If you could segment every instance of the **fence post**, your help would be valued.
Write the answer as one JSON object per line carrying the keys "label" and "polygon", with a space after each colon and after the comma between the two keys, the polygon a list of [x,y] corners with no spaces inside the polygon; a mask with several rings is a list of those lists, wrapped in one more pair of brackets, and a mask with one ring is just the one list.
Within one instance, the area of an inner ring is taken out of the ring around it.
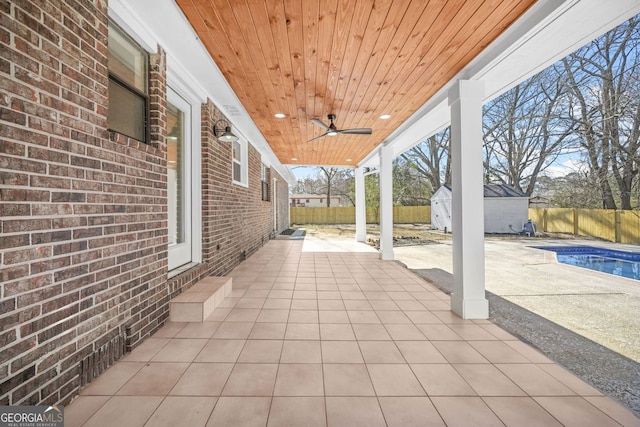
{"label": "fence post", "polygon": [[623,212],[619,210],[615,210],[615,242],[617,243],[621,243],[622,239],[621,232],[621,224],[622,220],[621,217],[623,213]]}
{"label": "fence post", "polygon": [[543,210],[542,224],[542,228],[544,232],[548,232],[547,226],[548,216],[548,211],[545,207]]}
{"label": "fence post", "polygon": [[572,210],[573,216],[573,232],[574,236],[578,236],[579,232],[578,215],[577,209],[573,208]]}

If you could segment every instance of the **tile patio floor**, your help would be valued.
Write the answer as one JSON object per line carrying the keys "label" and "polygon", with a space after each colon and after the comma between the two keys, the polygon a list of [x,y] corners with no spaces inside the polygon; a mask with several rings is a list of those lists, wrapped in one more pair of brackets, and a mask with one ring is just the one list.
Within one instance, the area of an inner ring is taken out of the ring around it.
{"label": "tile patio floor", "polygon": [[640,426],[640,420],[630,412],[489,321],[464,321],[449,311],[449,297],[395,262],[383,261],[367,247],[351,245],[347,252],[328,241],[319,242],[273,240],[232,272],[234,292],[205,323],[170,323],[82,390],[79,397],[65,410],[66,426],[188,426],[502,426]]}

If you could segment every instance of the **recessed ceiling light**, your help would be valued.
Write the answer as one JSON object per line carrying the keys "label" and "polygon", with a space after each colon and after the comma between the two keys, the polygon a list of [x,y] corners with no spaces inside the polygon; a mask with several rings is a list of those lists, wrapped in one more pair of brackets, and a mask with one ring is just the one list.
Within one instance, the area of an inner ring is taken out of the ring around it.
{"label": "recessed ceiling light", "polygon": [[349,158],[345,160],[348,162],[352,162],[352,160],[353,159]]}
{"label": "recessed ceiling light", "polygon": [[384,114],[378,117],[381,119],[384,120],[390,119],[388,118],[392,117],[388,114]]}
{"label": "recessed ceiling light", "polygon": [[297,161],[298,159],[294,157],[295,158],[291,158],[292,161]]}
{"label": "recessed ceiling light", "polygon": [[277,118],[283,118],[287,116],[283,113],[277,113],[273,115]]}

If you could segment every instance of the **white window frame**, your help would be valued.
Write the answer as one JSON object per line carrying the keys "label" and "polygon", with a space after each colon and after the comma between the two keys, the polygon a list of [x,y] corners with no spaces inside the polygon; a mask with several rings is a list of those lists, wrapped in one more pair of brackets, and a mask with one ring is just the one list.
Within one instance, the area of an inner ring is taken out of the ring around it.
{"label": "white window frame", "polygon": [[[242,186],[248,188],[248,143],[244,137],[240,136],[237,142],[231,142],[231,176],[233,184]],[[240,148],[240,159],[238,160],[234,159],[233,155],[234,145],[237,143]],[[240,165],[240,181],[236,181],[234,174],[234,165]],[[240,135],[235,130],[236,135]]]}

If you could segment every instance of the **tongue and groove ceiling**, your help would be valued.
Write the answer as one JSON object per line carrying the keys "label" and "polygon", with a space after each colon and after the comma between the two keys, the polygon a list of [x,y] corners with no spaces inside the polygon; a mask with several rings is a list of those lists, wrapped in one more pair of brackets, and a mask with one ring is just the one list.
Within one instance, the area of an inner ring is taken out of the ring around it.
{"label": "tongue and groove ceiling", "polygon": [[[216,64],[282,164],[296,165],[355,166],[530,7],[536,0],[203,0],[176,0]],[[312,142],[307,141],[326,132],[310,122],[314,117],[328,124],[327,114],[336,114],[336,128],[373,128],[373,135],[346,135],[328,136]],[[384,114],[392,116],[387,121],[378,118]],[[287,116],[281,119],[274,117],[277,112]]]}

